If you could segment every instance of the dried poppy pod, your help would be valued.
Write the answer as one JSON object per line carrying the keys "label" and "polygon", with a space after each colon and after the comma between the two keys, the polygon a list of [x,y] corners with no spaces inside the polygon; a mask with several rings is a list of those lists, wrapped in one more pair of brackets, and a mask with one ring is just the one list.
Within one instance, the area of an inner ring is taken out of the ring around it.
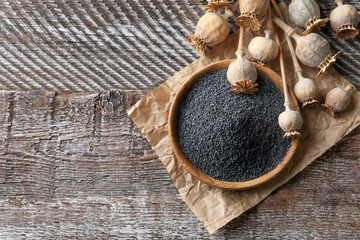
{"label": "dried poppy pod", "polygon": [[270,30],[265,30],[265,37],[261,37],[261,36],[253,38],[249,44],[248,49],[248,50],[250,54],[255,60],[256,61],[261,63],[264,64],[267,62],[274,60],[277,56],[279,51],[279,49],[275,41],[270,38],[272,31]]}
{"label": "dried poppy pod", "polygon": [[285,105],[286,110],[279,115],[278,120],[279,125],[281,129],[285,132],[284,137],[285,138],[294,138],[301,137],[301,135],[300,131],[302,127],[303,123],[303,120],[301,114],[297,111],[291,110],[289,105]]}
{"label": "dried poppy pod", "polygon": [[302,73],[298,73],[298,77],[299,79],[295,86],[294,87],[294,92],[297,98],[302,104],[302,109],[306,106],[311,104],[318,103],[317,96],[319,91],[317,86],[313,80],[308,78],[304,78],[301,74]]}
{"label": "dried poppy pod", "polygon": [[324,27],[329,20],[329,18],[321,19],[320,16],[320,9],[316,1],[312,0],[292,0],[292,1],[289,6],[289,13],[290,17],[296,25],[305,28],[305,31],[301,34],[304,36],[310,33],[315,31],[319,31],[321,27]]}
{"label": "dried poppy pod", "polygon": [[294,92],[297,98],[302,104],[302,108],[306,107],[305,106],[319,102],[316,98],[318,94],[318,88],[314,81],[313,80],[308,78],[304,78],[302,75],[303,70],[299,63],[298,59],[297,59],[293,44],[292,43],[288,36],[286,36],[287,41],[292,59],[293,60],[294,70],[298,78],[298,82],[295,84],[294,88]]}
{"label": "dried poppy pod", "polygon": [[203,55],[205,54],[205,47],[209,47],[214,46],[224,41],[230,33],[230,29],[227,23],[227,19],[234,14],[228,8],[222,16],[218,14],[210,12],[201,17],[196,27],[195,35],[186,35],[186,37],[190,43],[192,47],[195,47],[198,52]]}
{"label": "dried poppy pod", "polygon": [[[280,114],[278,118],[278,123],[280,127],[285,133],[283,138],[296,138],[301,137],[300,131],[303,124],[303,120],[300,113],[290,109],[290,101],[288,88],[286,79],[286,75],[285,66],[282,47],[279,40],[278,34],[276,33],[275,38],[280,50],[279,52],[279,56],[281,73],[283,89],[284,97],[284,101],[285,111]],[[276,1],[272,0],[275,9],[280,17],[282,17],[282,15],[278,8]],[[292,57],[296,59],[293,47],[289,45],[290,50],[292,53]],[[287,42],[291,44],[290,38],[286,35]],[[298,71],[301,71],[300,67]]]}
{"label": "dried poppy pod", "polygon": [[244,54],[239,54],[236,60],[232,62],[229,66],[227,73],[227,78],[233,89],[230,91],[236,94],[249,94],[253,95],[259,89],[255,88],[259,85],[255,82],[257,78],[257,72],[255,66],[242,55]]}
{"label": "dried poppy pod", "polygon": [[295,39],[297,44],[295,52],[297,57],[301,62],[303,64],[310,67],[316,67],[320,69],[318,76],[323,73],[330,68],[332,64],[336,61],[336,59],[340,52],[339,52],[334,55],[332,54],[329,42],[324,38],[318,34],[314,33],[311,33],[305,36],[300,36],[295,33],[294,29],[289,26],[278,18],[274,16],[274,22],[289,36]]}
{"label": "dried poppy pod", "polygon": [[207,5],[203,8],[204,11],[211,12],[216,12],[220,10],[225,10],[227,7],[232,6],[233,2],[234,1],[222,0],[210,0]]}
{"label": "dried poppy pod", "polygon": [[256,68],[251,62],[244,58],[245,53],[244,50],[244,34],[245,28],[240,26],[239,42],[237,52],[236,50],[237,59],[232,62],[229,66],[227,72],[227,78],[230,83],[232,88],[231,92],[235,94],[249,94],[253,95],[259,89],[255,88],[259,85],[255,82],[257,78],[257,73]]}
{"label": "dried poppy pod", "polygon": [[352,38],[359,34],[359,30],[355,27],[358,25],[359,21],[359,15],[356,8],[348,4],[344,5],[342,0],[335,0],[336,4],[337,2],[338,7],[333,10],[330,15],[330,23],[333,30],[337,32],[335,36],[343,40],[351,39]]}
{"label": "dried poppy pod", "polygon": [[325,103],[321,105],[329,115],[334,118],[335,117],[335,113],[340,112],[346,109],[350,103],[351,101],[351,97],[349,93],[349,91],[354,87],[350,85],[346,85],[348,86],[344,89],[338,87],[333,89],[327,93],[325,100]]}
{"label": "dried poppy pod", "polygon": [[260,29],[261,25],[260,21],[258,20],[265,16],[267,10],[270,5],[270,0],[239,0],[239,2],[240,16],[235,19],[236,23],[245,28],[249,28],[253,31],[256,31]]}

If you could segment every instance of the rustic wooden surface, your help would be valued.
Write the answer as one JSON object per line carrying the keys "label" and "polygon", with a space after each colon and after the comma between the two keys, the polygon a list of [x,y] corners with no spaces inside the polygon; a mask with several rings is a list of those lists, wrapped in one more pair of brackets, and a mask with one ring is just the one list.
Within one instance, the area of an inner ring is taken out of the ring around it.
{"label": "rustic wooden surface", "polygon": [[[264,201],[233,221],[211,237],[179,196],[167,172],[137,128],[127,116],[125,110],[156,86],[198,57],[194,50],[189,46],[184,37],[194,29],[196,20],[202,14],[200,2],[167,0],[147,1],[142,0],[120,1],[102,0],[92,1],[78,0],[68,1],[2,0],[0,6],[0,91],[0,107],[0,239],[108,239],[131,238],[199,238],[222,239],[254,238],[323,239],[360,239],[360,127],[355,130],[294,178],[271,195]],[[343,51],[335,68],[360,90],[360,37],[346,42],[333,39],[334,34],[328,26],[322,34],[331,41],[332,49]],[[324,16],[328,16],[331,9],[335,6],[332,0],[319,1]],[[360,10],[360,3],[354,0],[350,2]],[[107,91],[115,88],[119,91]]]}
{"label": "rustic wooden surface", "polygon": [[[188,0],[154,0],[150,1],[140,0],[119,1],[107,0],[1,0],[0,9],[0,89],[13,90],[25,90],[44,89],[52,91],[69,92],[98,92],[114,88],[127,89],[152,89],[197,58],[198,54],[189,45],[184,35],[194,32],[197,19],[203,14],[202,7],[205,3]],[[360,36],[348,41],[344,41],[334,38],[335,34],[328,24],[322,35],[331,41],[331,45],[334,51],[343,51],[334,67],[356,85],[360,90],[360,83],[357,77],[360,73]],[[333,0],[319,1],[323,16],[329,16],[330,12],[335,6]],[[356,0],[348,0],[356,7],[360,10],[360,2]],[[232,21],[233,29],[237,28]]]}
{"label": "rustic wooden surface", "polygon": [[360,128],[356,130],[303,171],[260,204],[233,221],[214,235],[210,236],[179,196],[167,172],[137,128],[127,116],[125,110],[149,91],[112,91],[101,94],[58,94],[38,91],[24,92],[4,91],[0,93],[0,129],[1,133],[0,150],[0,239],[59,239],[76,238],[80,239],[143,238],[173,238],[206,237],[225,239],[233,239],[239,236],[259,238],[289,238],[296,239],[308,237],[333,238],[343,239],[360,237],[360,195],[359,180]]}

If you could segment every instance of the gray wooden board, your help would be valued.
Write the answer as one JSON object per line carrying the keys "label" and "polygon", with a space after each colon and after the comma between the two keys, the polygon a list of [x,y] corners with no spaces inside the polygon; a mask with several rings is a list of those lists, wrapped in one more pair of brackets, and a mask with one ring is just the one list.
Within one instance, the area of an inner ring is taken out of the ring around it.
{"label": "gray wooden board", "polygon": [[145,95],[149,91],[129,90],[127,91],[108,91],[101,94],[58,94],[54,92],[34,91],[26,92],[4,91],[0,92],[0,153],[0,239],[108,239],[131,238],[205,238],[218,239],[279,238],[298,239],[311,238],[334,239],[355,239],[360,237],[360,167],[359,163],[360,149],[360,128],[357,129],[293,179],[272,194],[265,200],[211,236],[207,232],[180,197],[164,167],[140,132],[124,111]]}
{"label": "gray wooden board", "polygon": [[[0,89],[7,90],[44,90],[64,92],[96,92],[113,89],[152,89],[200,56],[191,48],[184,36],[193,32],[197,21],[203,13],[202,8],[205,3],[192,1],[160,0],[147,1],[143,0],[118,1],[108,0],[98,0],[90,1],[78,0],[52,1],[48,0],[38,1],[2,0],[0,4]],[[330,41],[333,51],[343,51],[334,67],[360,90],[360,84],[359,78],[360,72],[360,36],[348,41],[336,40],[334,31],[328,25],[321,34]],[[323,16],[328,17],[335,4],[332,0],[323,0],[319,2]],[[352,0],[351,3],[360,11],[360,1]],[[235,23],[231,20],[232,29],[236,29]]]}
{"label": "gray wooden board", "polygon": [[[206,238],[217,239],[280,238],[297,239],[310,238],[333,239],[360,239],[360,192],[359,188],[360,128],[356,129],[347,137],[261,203],[230,223],[211,237],[179,196],[167,172],[141,133],[127,116],[124,111],[155,87],[199,56],[188,44],[183,35],[193,32],[196,21],[201,15],[204,3],[189,1],[147,1],[143,0],[117,1],[106,0],[86,1],[74,0],[63,1],[5,0],[0,2],[0,89],[5,91],[0,91],[0,239],[103,239],[136,238]],[[330,40],[333,49],[343,51],[334,67],[359,89],[360,58],[359,51],[360,38],[348,41],[335,40],[333,31],[327,26],[322,35]],[[319,1],[323,16],[327,16],[335,5],[332,0]],[[350,2],[360,10],[360,3],[354,0]],[[116,88],[120,91],[103,91]]]}

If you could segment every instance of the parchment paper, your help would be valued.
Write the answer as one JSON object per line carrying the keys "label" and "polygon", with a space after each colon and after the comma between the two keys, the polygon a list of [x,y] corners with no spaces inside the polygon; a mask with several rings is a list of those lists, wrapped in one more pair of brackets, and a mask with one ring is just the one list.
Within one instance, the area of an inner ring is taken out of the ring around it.
{"label": "parchment paper", "polygon": [[[273,191],[293,177],[337,142],[353,129],[360,124],[360,97],[359,92],[355,90],[351,91],[352,102],[345,112],[337,114],[337,118],[332,118],[320,108],[302,110],[304,125],[303,135],[298,148],[294,156],[287,167],[278,175],[274,179],[263,185],[249,190],[237,191],[224,190],[206,185],[191,176],[174,158],[168,135],[168,124],[167,119],[170,106],[175,95],[181,86],[191,75],[207,65],[221,60],[234,58],[238,39],[238,33],[233,33],[224,42],[213,49],[204,56],[198,59],[180,71],[143,98],[128,110],[129,115],[152,146],[169,173],[174,183],[183,199],[209,232],[213,233],[224,225],[261,201]],[[333,69],[317,78],[317,69],[309,68],[304,66],[303,76],[315,79],[323,98],[329,90],[337,86],[345,87],[349,82]],[[292,88],[295,82],[292,61],[288,49],[284,47],[284,51],[288,83]],[[277,59],[268,65],[280,75],[279,63]],[[248,31],[246,41],[249,42],[251,33]],[[287,45],[283,38],[282,47]]]}

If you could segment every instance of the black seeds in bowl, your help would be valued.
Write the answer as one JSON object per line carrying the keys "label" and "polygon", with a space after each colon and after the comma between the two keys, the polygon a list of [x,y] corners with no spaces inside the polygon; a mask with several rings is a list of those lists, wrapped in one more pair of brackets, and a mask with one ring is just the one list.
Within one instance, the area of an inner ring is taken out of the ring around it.
{"label": "black seeds in bowl", "polygon": [[194,165],[206,174],[218,180],[237,182],[250,180],[262,176],[278,166],[286,154],[291,144],[291,139],[283,139],[283,133],[278,124],[278,115],[284,110],[283,103],[283,95],[271,80],[260,74],[256,81],[259,85],[259,92],[255,95],[236,95],[228,91],[231,89],[226,77],[227,69],[222,69],[205,75],[197,81],[184,99],[180,109],[178,123],[178,131],[180,144],[184,153]]}

